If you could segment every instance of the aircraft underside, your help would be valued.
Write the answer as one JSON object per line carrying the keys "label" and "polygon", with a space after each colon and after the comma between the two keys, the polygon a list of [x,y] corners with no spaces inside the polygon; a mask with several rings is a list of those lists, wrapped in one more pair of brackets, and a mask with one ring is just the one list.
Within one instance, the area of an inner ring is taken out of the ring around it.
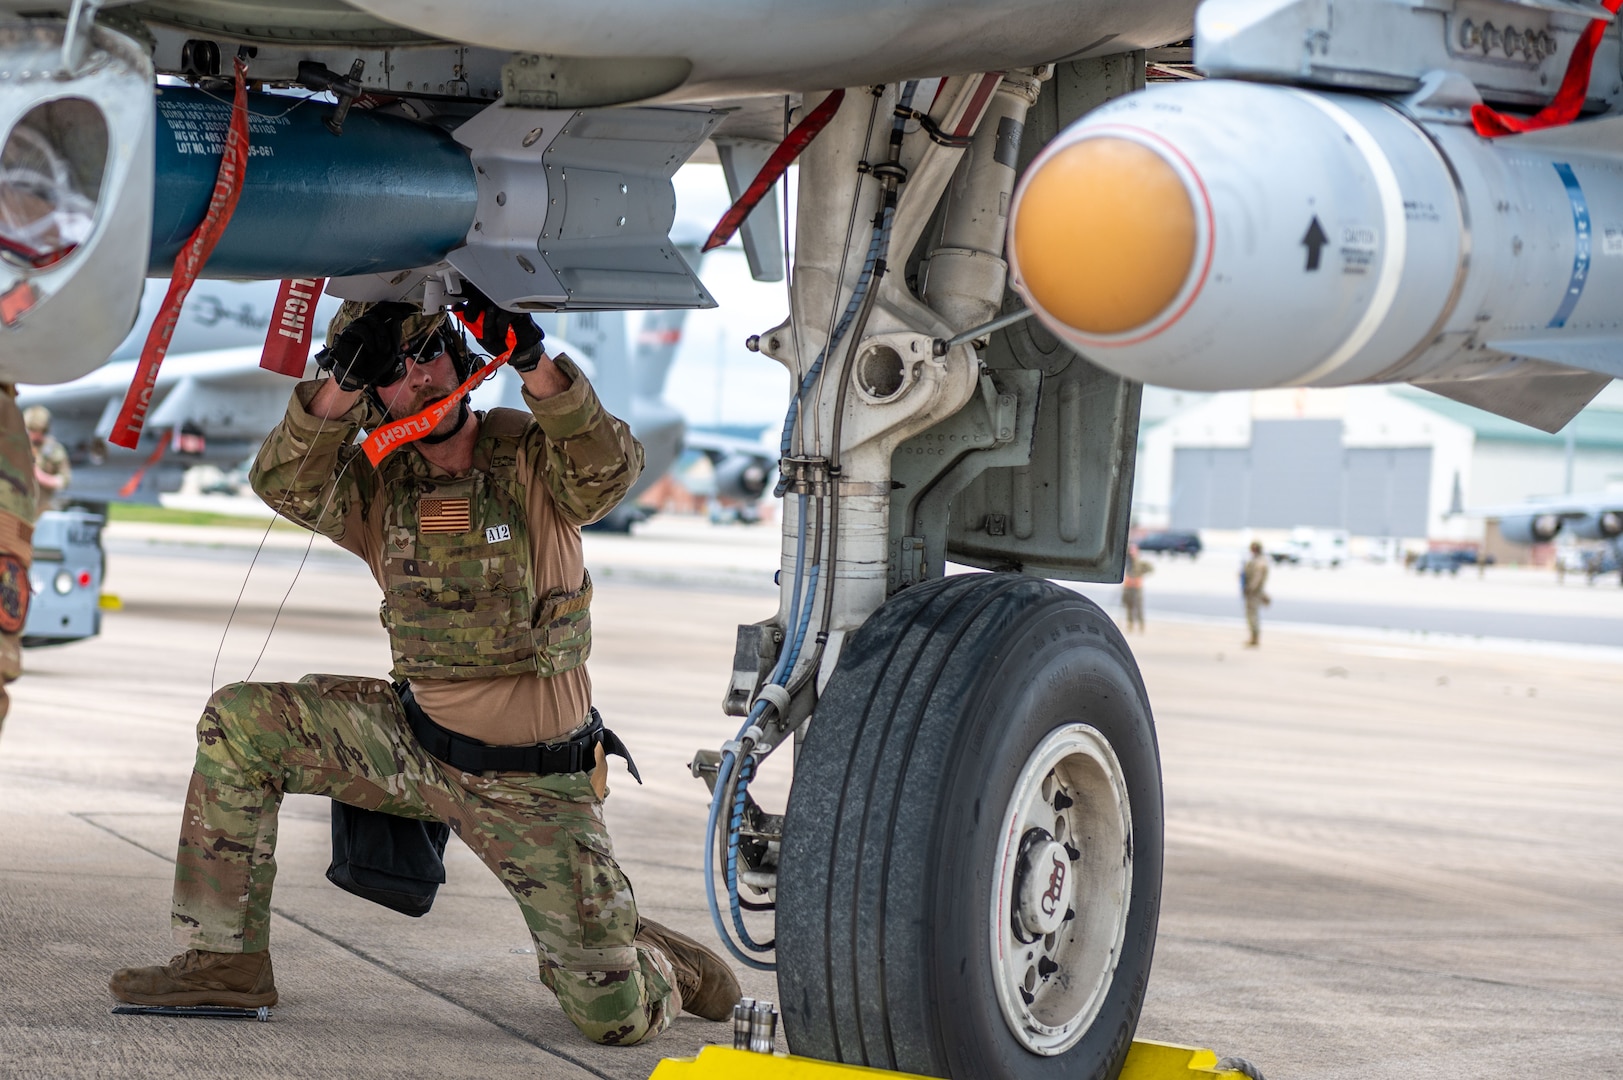
{"label": "aircraft underside", "polygon": [[[1302,41],[1231,0],[1201,12],[1234,32],[1214,55],[1237,80],[1143,90],[1145,48],[1187,37],[1193,6],[1183,3],[844,4],[382,3],[275,5],[157,1],[103,9],[99,22],[13,18],[0,36],[0,124],[55,164],[56,217],[0,267],[0,378],[58,382],[99,366],[129,327],[146,273],[166,274],[206,211],[230,120],[237,64],[252,84],[332,91],[336,102],[248,93],[249,156],[237,207],[205,272],[225,276],[326,280],[331,295],[445,305],[469,281],[508,309],[536,311],[684,308],[713,302],[670,239],[673,170],[711,144],[758,162],[798,124],[819,123],[801,154],[789,320],[751,340],[794,381],[782,443],[783,538],[780,609],[742,628],[723,703],[738,734],[692,763],[713,794],[706,880],[718,933],[744,964],[776,964],[789,1045],[796,1054],[939,1077],[1114,1077],[1124,1061],[1149,978],[1160,901],[1162,789],[1152,712],[1130,651],[1110,618],[1055,580],[1119,581],[1126,552],[1141,380],[1209,388],[1410,380],[1542,426],[1560,426],[1612,376],[1603,318],[1619,281],[1572,228],[1582,186],[1595,215],[1623,223],[1602,148],[1525,141],[1513,154],[1469,132],[1469,104],[1530,105],[1570,59],[1593,5],[1469,0],[1428,13],[1372,0],[1331,28],[1320,4],[1282,5],[1324,32],[1298,72]],[[770,754],[794,746],[796,780],[786,808],[759,807],[748,788]],[[1515,54],[1462,53],[1465,22],[1516,27]],[[1289,124],[1346,158],[1324,168],[1292,162]],[[1370,56],[1403,18],[1418,45],[1380,70]],[[1608,77],[1583,108],[1604,109],[1618,92]],[[1615,31],[1601,45],[1602,62],[1618,68]]]}

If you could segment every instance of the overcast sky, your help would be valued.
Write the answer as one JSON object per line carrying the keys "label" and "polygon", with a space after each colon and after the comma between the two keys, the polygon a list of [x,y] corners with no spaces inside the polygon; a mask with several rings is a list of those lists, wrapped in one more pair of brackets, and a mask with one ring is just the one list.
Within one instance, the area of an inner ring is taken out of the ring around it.
{"label": "overcast sky", "polygon": [[[788,306],[785,284],[753,281],[742,248],[736,238],[730,245],[707,254],[699,275],[720,305],[715,309],[695,311],[689,314],[681,344],[668,381],[666,397],[695,425],[708,426],[718,424],[781,425],[788,400],[789,379],[781,364],[744,348],[746,338],[777,325],[786,317]],[[720,166],[692,164],[684,166],[675,177],[678,223],[699,226],[699,233],[707,233],[727,209],[730,202]]]}

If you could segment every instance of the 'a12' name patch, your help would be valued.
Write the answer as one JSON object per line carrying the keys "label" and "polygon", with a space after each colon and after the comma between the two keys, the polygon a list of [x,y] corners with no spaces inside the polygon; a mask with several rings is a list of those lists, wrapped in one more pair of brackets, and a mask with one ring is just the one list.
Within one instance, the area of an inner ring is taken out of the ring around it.
{"label": "'a12' name patch", "polygon": [[502,524],[494,526],[487,527],[486,532],[487,543],[494,543],[509,540],[511,535],[510,530],[510,526],[506,524]]}

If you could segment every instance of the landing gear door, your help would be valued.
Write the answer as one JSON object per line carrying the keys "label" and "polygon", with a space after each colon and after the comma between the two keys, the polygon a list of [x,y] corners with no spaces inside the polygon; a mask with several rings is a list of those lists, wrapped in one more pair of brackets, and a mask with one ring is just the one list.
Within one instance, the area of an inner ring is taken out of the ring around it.
{"label": "landing gear door", "polygon": [[[984,357],[995,378],[1002,372],[1042,371],[1029,465],[988,468],[954,499],[946,546],[948,560],[988,569],[1017,569],[1036,577],[1084,581],[1120,581],[1125,556],[1136,455],[1141,387],[1097,368],[1059,342],[1034,318],[996,334]],[[1009,309],[1018,310],[1018,300],[1011,298]]]}
{"label": "landing gear door", "polygon": [[76,30],[63,21],[10,19],[0,22],[0,294],[0,382],[57,383],[77,378],[103,364],[134,324],[144,283],[153,207],[153,70],[144,49],[120,33],[82,21]]}

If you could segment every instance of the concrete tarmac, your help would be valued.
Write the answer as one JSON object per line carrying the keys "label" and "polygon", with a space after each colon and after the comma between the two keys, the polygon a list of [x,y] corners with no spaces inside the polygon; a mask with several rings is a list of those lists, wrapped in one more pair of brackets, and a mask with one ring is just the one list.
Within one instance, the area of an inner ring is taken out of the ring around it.
{"label": "concrete tarmac", "polygon": [[[1351,630],[1266,628],[1261,650],[1241,649],[1239,620],[1159,621],[1150,579],[1150,632],[1132,637],[1156,712],[1166,782],[1167,860],[1159,946],[1139,1036],[1206,1046],[1253,1060],[1271,1078],[1623,1076],[1623,724],[1617,720],[1623,650],[1554,646],[1518,649]],[[167,959],[170,864],[198,713],[212,686],[247,677],[290,680],[310,671],[382,674],[389,661],[374,586],[357,560],[319,550],[299,568],[302,539],[279,533],[242,590],[253,535],[186,534],[204,547],[114,529],[107,587],[125,600],[96,641],[27,652],[0,751],[0,1077],[646,1077],[660,1057],[690,1055],[707,1042],[731,1042],[730,1028],[687,1017],[649,1047],[599,1049],[577,1035],[539,982],[520,914],[492,876],[455,841],[436,909],[410,921],[329,886],[326,801],[293,795],[283,807],[273,939],[281,1003],[271,1024],[110,1016],[105,981],[113,967]],[[648,784],[638,788],[615,762],[608,812],[619,856],[648,914],[710,941],[699,872],[705,791],[685,770],[693,749],[719,745],[736,723],[718,712],[736,624],[769,615],[774,542],[757,533],[679,525],[645,537],[588,540],[598,593],[592,670],[598,705],[633,748]],[[1506,578],[1492,610],[1604,618],[1598,605]],[[784,763],[772,762],[762,785],[763,803],[781,800]],[[746,994],[776,999],[772,976],[741,971]]]}

